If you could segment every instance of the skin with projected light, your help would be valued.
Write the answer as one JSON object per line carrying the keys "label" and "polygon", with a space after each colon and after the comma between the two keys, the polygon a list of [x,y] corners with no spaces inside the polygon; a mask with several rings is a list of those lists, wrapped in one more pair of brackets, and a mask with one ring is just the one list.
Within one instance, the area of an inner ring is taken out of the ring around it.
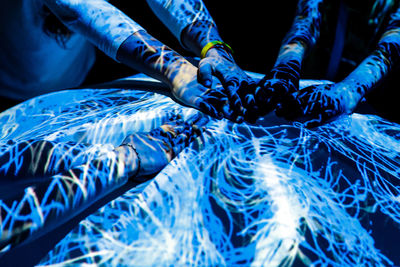
{"label": "skin with projected light", "polygon": [[[79,33],[87,38],[101,50],[113,58],[131,67],[166,83],[169,87],[171,97],[179,103],[198,109],[217,118],[225,118],[239,122],[243,121],[243,115],[245,111],[238,94],[239,88],[245,88],[254,83],[236,64],[227,45],[217,45],[210,47],[200,62],[199,68],[195,67],[183,57],[164,44],[153,37],[140,26],[111,4],[103,0],[70,2],[70,0],[56,1],[45,0],[47,7],[73,32]],[[182,43],[185,48],[200,56],[202,48],[211,41],[218,41],[223,43],[213,20],[202,1],[177,0],[175,1],[155,0],[147,2],[153,11]],[[213,84],[213,79],[217,79],[223,85]],[[92,14],[96,14],[95,20]]]}
{"label": "skin with projected light", "polygon": [[[129,179],[134,180],[138,177],[153,175],[163,168],[184,148],[200,134],[200,129],[193,122],[187,123],[177,118],[147,133],[135,133],[127,136],[120,146],[113,148],[108,146],[83,144],[70,142],[62,143],[40,140],[23,141],[11,144],[8,150],[0,156],[0,174],[4,177],[3,182],[14,184],[12,192],[2,196],[0,203],[0,250],[10,245],[14,246],[50,227],[60,225],[73,216],[78,211],[88,207],[97,200],[127,183]],[[21,180],[25,181],[20,184],[16,183],[14,179]]]}
{"label": "skin with projected light", "polygon": [[277,115],[282,116],[290,120],[301,120],[308,127],[313,127],[331,121],[341,115],[352,113],[364,96],[372,90],[398,65],[400,50],[400,9],[395,10],[391,15],[390,19],[374,51],[361,62],[347,77],[337,83],[311,86],[299,91],[299,82],[302,63],[308,51],[312,49],[319,38],[324,6],[331,2],[324,0],[300,0],[298,4],[297,13],[291,28],[284,40],[274,67],[258,84],[254,93],[254,97],[257,104],[257,112],[261,115],[276,109]]}

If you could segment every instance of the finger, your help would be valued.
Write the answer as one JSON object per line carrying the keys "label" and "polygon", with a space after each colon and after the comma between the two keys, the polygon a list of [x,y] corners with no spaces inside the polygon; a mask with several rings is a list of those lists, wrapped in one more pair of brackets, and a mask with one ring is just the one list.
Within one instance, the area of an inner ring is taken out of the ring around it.
{"label": "finger", "polygon": [[244,113],[244,109],[245,109],[242,104],[241,99],[238,93],[238,90],[240,86],[240,81],[235,77],[224,76],[222,72],[216,72],[217,77],[221,82],[223,86],[223,91],[226,95],[228,97],[229,103],[230,106],[234,113],[233,113],[236,117],[240,116]]}
{"label": "finger", "polygon": [[258,108],[256,104],[255,98],[253,94],[249,94],[244,97],[242,102],[243,102],[245,107],[244,118],[247,122],[254,123],[257,119],[260,114]]}
{"label": "finger", "polygon": [[255,106],[256,104],[255,96],[252,94],[248,94],[244,96],[244,99],[243,104],[247,107],[245,108]]}
{"label": "finger", "polygon": [[305,117],[305,123],[306,127],[311,128],[330,122],[336,119],[341,113],[338,113],[338,111],[334,109],[325,109],[318,112],[313,113],[306,116]]}
{"label": "finger", "polygon": [[224,92],[227,96],[231,104],[236,111],[239,112],[241,111],[243,107],[240,98],[238,94],[238,91],[242,83],[242,79],[237,77],[238,76],[231,76],[230,74],[226,74],[226,70],[221,70],[217,68],[217,69],[214,70],[215,77],[216,76],[223,86],[223,90]]}
{"label": "finger", "polygon": [[234,117],[233,116],[234,111],[233,111],[229,105],[224,105],[223,110],[222,108],[223,117],[229,120],[233,120]]}
{"label": "finger", "polygon": [[284,100],[287,96],[289,94],[293,92],[294,90],[292,87],[290,82],[281,80],[273,84],[273,87],[272,87],[278,102],[280,102]]}
{"label": "finger", "polygon": [[231,105],[227,104],[225,105],[224,106],[222,112],[223,113],[223,117],[231,121],[236,122],[238,116],[237,116],[235,111],[234,110]]}
{"label": "finger", "polygon": [[197,122],[204,120],[202,119],[206,119],[208,122],[208,118],[205,117],[203,113],[200,112],[196,112],[196,113],[187,119],[186,122],[189,125],[194,125],[199,123]]}
{"label": "finger", "polygon": [[255,81],[254,82],[251,78],[247,78],[250,80],[246,80],[241,83],[239,87],[237,92],[242,99],[247,95],[252,94],[250,95],[254,95],[256,86],[257,85]]}
{"label": "finger", "polygon": [[242,123],[244,120],[244,116],[245,112],[240,112],[240,113],[235,110],[231,104],[227,101],[227,102],[223,107],[222,111],[223,117],[233,122],[238,123]]}
{"label": "finger", "polygon": [[236,92],[236,88],[232,86],[229,86],[228,89],[228,96],[229,102],[236,116],[241,116],[245,111],[245,109],[239,96]]}
{"label": "finger", "polygon": [[173,150],[175,156],[178,154],[194,140],[197,136],[201,135],[201,133],[202,129],[197,127],[196,125],[192,126],[185,124],[185,126],[181,132],[171,140],[170,141],[170,146]]}
{"label": "finger", "polygon": [[212,85],[213,70],[212,65],[205,60],[201,60],[203,61],[200,61],[198,69],[198,82],[204,86],[210,88]]}
{"label": "finger", "polygon": [[205,129],[205,127],[201,127],[197,125],[193,125],[192,128],[193,126],[193,132],[195,137],[197,137],[201,135]]}
{"label": "finger", "polygon": [[240,115],[238,116],[236,116],[234,122],[238,123],[242,123],[244,120],[244,116]]}
{"label": "finger", "polygon": [[172,138],[176,137],[177,135],[183,131],[184,131],[184,125],[171,125],[165,124],[160,127],[162,130],[163,131],[159,134],[162,136],[164,136],[171,139]]}
{"label": "finger", "polygon": [[211,93],[206,95],[201,96],[202,99],[208,103],[214,106],[217,110],[221,110],[223,104],[227,103],[228,99],[227,97],[223,96],[216,95],[215,93]]}
{"label": "finger", "polygon": [[222,114],[223,109],[230,105],[229,101],[227,96],[218,90],[214,89],[209,89],[202,97],[202,99],[215,108],[218,112]]}
{"label": "finger", "polygon": [[168,121],[174,121],[181,120],[182,118],[180,114],[172,113],[172,115],[168,117]]}
{"label": "finger", "polygon": [[264,115],[268,113],[273,110],[276,106],[277,103],[275,98],[272,92],[273,92],[271,87],[263,87],[257,86],[255,90],[255,95],[256,105],[258,106],[261,113],[263,113],[259,115]]}

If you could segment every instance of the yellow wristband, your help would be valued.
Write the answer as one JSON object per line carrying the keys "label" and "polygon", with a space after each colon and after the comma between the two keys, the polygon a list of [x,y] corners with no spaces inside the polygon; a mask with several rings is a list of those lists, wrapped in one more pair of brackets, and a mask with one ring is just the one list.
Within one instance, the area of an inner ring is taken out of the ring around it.
{"label": "yellow wristband", "polygon": [[217,45],[222,45],[227,50],[229,50],[229,52],[233,53],[233,51],[231,47],[227,44],[221,41],[212,41],[208,43],[207,43],[203,48],[200,55],[201,59],[205,58],[206,55],[209,50],[213,47]]}

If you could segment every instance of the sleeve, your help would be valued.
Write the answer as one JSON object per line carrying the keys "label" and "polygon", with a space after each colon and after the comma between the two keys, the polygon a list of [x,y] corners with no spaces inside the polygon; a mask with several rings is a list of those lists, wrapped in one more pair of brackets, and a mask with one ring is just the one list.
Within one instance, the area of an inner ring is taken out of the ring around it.
{"label": "sleeve", "polygon": [[181,41],[181,33],[185,27],[197,21],[206,21],[210,22],[214,24],[214,21],[206,8],[204,4],[201,0],[147,0],[147,2],[150,7],[157,16],[163,22],[179,41]]}
{"label": "sleeve", "polygon": [[121,11],[111,4],[104,0],[44,0],[45,3],[54,14],[70,29],[86,37],[101,50],[109,56],[116,60],[117,51],[121,44],[130,36],[136,32],[144,29]]}

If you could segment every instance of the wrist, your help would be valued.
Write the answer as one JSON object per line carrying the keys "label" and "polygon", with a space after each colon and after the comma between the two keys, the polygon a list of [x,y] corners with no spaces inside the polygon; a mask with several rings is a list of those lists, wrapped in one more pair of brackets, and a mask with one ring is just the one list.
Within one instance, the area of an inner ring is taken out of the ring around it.
{"label": "wrist", "polygon": [[336,84],[348,92],[355,96],[357,96],[361,99],[364,97],[368,90],[368,86],[365,84],[361,82],[359,78],[355,78],[350,75],[349,75],[341,81],[337,83]]}
{"label": "wrist", "polygon": [[181,42],[184,47],[189,50],[193,52],[198,56],[200,56],[202,48],[206,45],[211,41],[220,41],[222,40],[220,36],[217,28],[214,22],[208,20],[198,21],[198,20],[187,26],[182,32],[181,35]]}
{"label": "wrist", "polygon": [[139,175],[141,166],[141,160],[139,156],[135,147],[131,144],[127,143],[124,143],[114,149],[117,154],[118,161],[122,164],[117,164],[120,166],[124,166],[123,173],[127,175],[129,177],[136,177]]}
{"label": "wrist", "polygon": [[342,96],[343,103],[346,103],[345,107],[346,107],[348,113],[350,113],[354,111],[357,106],[364,96],[365,92],[361,84],[354,81],[350,81],[346,80],[348,81],[344,81],[336,83],[334,87],[339,88],[339,91]]}
{"label": "wrist", "polygon": [[200,56],[202,59],[209,56],[223,56],[228,58],[232,58],[233,51],[231,47],[227,44],[225,42],[219,41],[210,41],[202,48]]}

